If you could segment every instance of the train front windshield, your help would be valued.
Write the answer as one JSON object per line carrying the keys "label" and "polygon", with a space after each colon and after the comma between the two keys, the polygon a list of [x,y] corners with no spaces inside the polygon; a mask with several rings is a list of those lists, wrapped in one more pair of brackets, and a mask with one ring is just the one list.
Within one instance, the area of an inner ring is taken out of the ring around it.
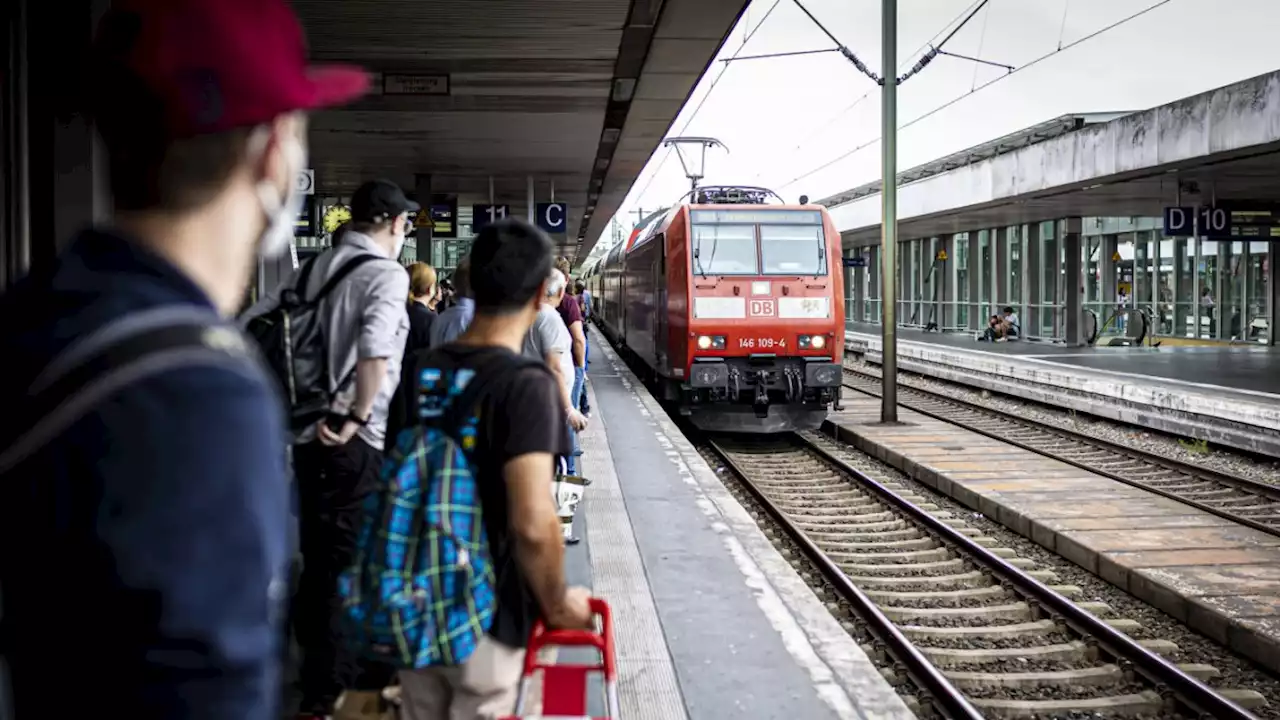
{"label": "train front windshield", "polygon": [[821,212],[805,210],[717,210],[691,210],[693,270],[697,275],[744,275],[825,276],[827,272],[826,246]]}

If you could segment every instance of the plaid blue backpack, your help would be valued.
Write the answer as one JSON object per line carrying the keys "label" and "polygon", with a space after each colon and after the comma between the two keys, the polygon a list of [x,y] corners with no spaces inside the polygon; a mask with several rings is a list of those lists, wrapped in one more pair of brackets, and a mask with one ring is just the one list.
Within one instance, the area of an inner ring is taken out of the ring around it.
{"label": "plaid blue backpack", "polygon": [[489,388],[521,363],[508,360],[503,369],[439,368],[430,360],[442,354],[434,353],[410,370],[404,381],[415,382],[417,391],[405,397],[416,404],[417,421],[398,432],[384,462],[378,489],[366,499],[353,565],[339,576],[345,637],[361,655],[402,669],[460,665],[468,659],[492,624],[495,607],[495,570],[490,552],[472,454],[477,443],[481,401]]}

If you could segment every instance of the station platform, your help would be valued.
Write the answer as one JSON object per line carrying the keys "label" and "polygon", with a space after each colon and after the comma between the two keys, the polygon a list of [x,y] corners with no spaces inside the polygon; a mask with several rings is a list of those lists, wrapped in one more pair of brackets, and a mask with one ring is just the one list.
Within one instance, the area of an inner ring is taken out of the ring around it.
{"label": "station platform", "polygon": [[[1070,347],[1041,341],[1019,341],[995,343],[977,342],[971,334],[955,332],[939,333],[910,328],[898,328],[899,341],[919,342],[963,349],[971,349],[1023,358],[1037,358],[1067,365],[1226,388],[1280,395],[1280,349],[1245,345],[1142,347]],[[868,323],[846,323],[848,329],[861,334],[880,335],[881,326]]]}
{"label": "station platform", "polygon": [[[978,342],[969,334],[924,332],[916,329],[898,328],[898,365],[903,370],[959,383],[1252,452],[1280,456],[1280,352],[1275,348],[1182,346],[1164,348],[1130,347],[1068,347],[1035,341]],[[882,328],[877,324],[847,323],[846,349],[879,363]]]}
{"label": "station platform", "polygon": [[1280,670],[1280,538],[1245,527],[1181,503],[902,408],[896,425],[881,424],[879,398],[848,398],[843,412],[830,414],[824,430],[1075,563],[1274,672]]}
{"label": "station platform", "polygon": [[576,514],[574,533],[583,541],[567,549],[569,581],[586,585],[613,606],[622,715],[629,720],[646,718],[708,720],[741,719],[908,718],[915,717],[859,647],[771,542],[616,354],[592,328],[588,377],[592,416],[583,437],[582,475],[591,480]]}

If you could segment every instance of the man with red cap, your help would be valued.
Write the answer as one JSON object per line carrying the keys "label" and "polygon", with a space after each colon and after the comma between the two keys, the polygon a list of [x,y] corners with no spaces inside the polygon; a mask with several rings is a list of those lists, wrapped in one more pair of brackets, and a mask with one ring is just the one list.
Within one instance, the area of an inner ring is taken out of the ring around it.
{"label": "man with red cap", "polygon": [[99,29],[92,65],[93,115],[107,155],[115,213],[111,225],[82,232],[54,265],[17,283],[0,301],[7,328],[0,344],[8,369],[0,380],[0,591],[0,652],[10,672],[16,718],[122,713],[133,718],[264,720],[278,716],[280,619],[289,549],[289,496],[282,403],[263,367],[228,317],[240,307],[258,260],[287,251],[301,200],[294,179],[307,165],[305,112],[353,100],[368,87],[367,74],[352,68],[308,68],[302,28],[284,0],[114,0]]}

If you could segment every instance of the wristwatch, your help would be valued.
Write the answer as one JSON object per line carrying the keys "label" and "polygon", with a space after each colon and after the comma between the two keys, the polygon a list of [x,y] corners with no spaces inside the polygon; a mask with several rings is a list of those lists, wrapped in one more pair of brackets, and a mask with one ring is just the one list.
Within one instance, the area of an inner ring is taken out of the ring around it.
{"label": "wristwatch", "polygon": [[346,419],[351,422],[352,422],[361,427],[366,427],[370,421],[372,416],[371,412],[368,417],[361,418],[354,414],[354,412],[349,412]]}

